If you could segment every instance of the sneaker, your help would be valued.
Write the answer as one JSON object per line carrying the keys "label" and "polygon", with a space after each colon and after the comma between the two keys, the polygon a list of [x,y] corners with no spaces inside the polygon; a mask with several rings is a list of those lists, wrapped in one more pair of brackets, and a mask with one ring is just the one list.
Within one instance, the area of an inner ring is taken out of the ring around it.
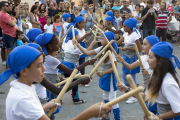
{"label": "sneaker", "polygon": [[85,84],[85,87],[89,87],[89,84]]}
{"label": "sneaker", "polygon": [[131,104],[137,102],[137,99],[133,97],[130,97],[126,102],[127,104]]}
{"label": "sneaker", "polygon": [[4,66],[6,66],[6,61],[3,61],[2,64]]}

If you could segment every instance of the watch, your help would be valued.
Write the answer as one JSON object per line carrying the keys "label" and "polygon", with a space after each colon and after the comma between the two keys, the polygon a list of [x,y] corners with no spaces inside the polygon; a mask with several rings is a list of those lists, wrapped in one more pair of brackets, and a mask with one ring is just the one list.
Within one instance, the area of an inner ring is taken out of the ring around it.
{"label": "watch", "polygon": [[129,86],[126,92],[125,90],[126,93],[129,92],[131,88]]}

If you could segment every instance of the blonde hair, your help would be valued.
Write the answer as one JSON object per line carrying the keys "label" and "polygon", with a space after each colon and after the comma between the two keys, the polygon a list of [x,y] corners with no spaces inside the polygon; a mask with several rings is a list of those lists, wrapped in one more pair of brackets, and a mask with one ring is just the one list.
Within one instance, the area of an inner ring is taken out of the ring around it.
{"label": "blonde hair", "polygon": [[[70,13],[71,8],[71,4],[67,1],[66,1],[63,6],[63,9],[69,11]],[[67,7],[69,8],[66,8],[66,4],[67,2],[69,6]]]}

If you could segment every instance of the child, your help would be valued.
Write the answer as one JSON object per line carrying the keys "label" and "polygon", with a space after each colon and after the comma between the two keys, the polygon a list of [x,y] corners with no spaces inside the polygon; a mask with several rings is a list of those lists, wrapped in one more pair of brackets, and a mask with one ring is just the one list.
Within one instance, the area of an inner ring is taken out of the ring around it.
{"label": "child", "polygon": [[41,30],[37,28],[33,28],[31,29],[30,29],[26,35],[29,40],[29,43],[34,43],[35,42],[35,38],[42,33],[43,33],[42,30]]}
{"label": "child", "polygon": [[119,3],[119,1],[116,1],[114,7],[112,7],[113,12],[114,10],[118,10],[118,12],[120,8]]}
{"label": "child", "polygon": [[[125,51],[125,54],[123,55],[123,59],[130,64],[136,61],[137,59],[138,61],[138,58],[134,48],[133,43],[136,43],[139,51],[140,53],[141,49],[140,40],[139,41],[140,36],[135,28],[136,28],[137,22],[138,21],[134,18],[131,18],[125,21],[123,27],[124,25],[124,32],[123,37],[119,39],[116,43],[119,45],[120,45],[123,41],[125,45],[124,46],[122,49],[122,51]],[[138,67],[132,70],[131,71],[127,69],[123,66],[122,69],[123,71],[122,76],[124,80],[125,84],[126,85],[128,86],[129,85],[127,80],[126,77],[127,74],[131,74],[133,78],[136,85],[137,85],[136,78],[136,73],[139,73],[140,71],[140,67]],[[125,102],[128,103],[132,103],[137,102],[137,99],[133,97],[131,97]]]}
{"label": "child", "polygon": [[52,17],[48,16],[46,18],[46,23],[44,27],[44,33],[52,33],[53,34],[54,33],[53,30],[54,29],[52,24],[51,23],[51,18]]}
{"label": "child", "polygon": [[24,37],[24,33],[21,31],[17,31],[16,35],[17,33],[17,39],[15,43],[16,43],[16,46],[22,46],[23,44],[22,40]]}
{"label": "child", "polygon": [[114,10],[114,14],[116,19],[115,20],[117,25],[117,29],[120,30],[122,27],[122,17],[121,19],[120,14],[118,10]]}
{"label": "child", "polygon": [[123,19],[122,23],[123,25],[124,21],[128,20],[130,18],[129,13],[125,13],[125,19]]}
{"label": "child", "polygon": [[[142,63],[144,67],[145,68],[141,68],[141,69],[143,76],[144,83],[145,89],[146,90],[148,83],[148,81],[152,75],[153,71],[153,70],[149,68],[149,64],[148,64],[147,60],[149,57],[148,55],[149,51],[153,45],[154,46],[156,43],[160,42],[159,38],[156,36],[152,35],[147,37],[143,40],[142,50],[142,54],[143,53],[145,54],[141,56]],[[130,64],[125,61],[124,60],[121,56],[116,56],[116,59],[117,61],[122,63],[124,67],[128,69],[129,70],[135,69],[136,68],[140,66],[140,64],[139,60],[135,61],[134,63]],[[152,113],[157,114],[157,104],[152,105],[148,105],[146,102],[147,108],[148,106],[149,111],[154,112]]]}
{"label": "child", "polygon": [[[179,120],[180,118],[180,100],[179,102],[180,97],[179,82],[176,76],[175,68],[176,64],[180,70],[180,63],[177,57],[173,55],[172,55],[173,51],[173,48],[171,44],[167,42],[159,42],[153,46],[149,52],[149,57],[147,61],[149,65],[149,68],[153,70],[153,72],[152,76],[149,81],[147,89],[145,94],[142,93],[142,95],[150,104],[150,102],[154,103],[156,102],[158,107],[158,111],[159,115],[158,116],[159,119],[168,120]],[[175,59],[175,64],[172,60],[172,56]],[[118,88],[120,89],[122,88],[121,84]],[[127,87],[122,87],[126,89],[127,91]]]}
{"label": "child", "polygon": [[64,21],[63,25],[64,35],[67,31],[67,27],[71,21],[71,18],[69,13],[64,13],[63,16],[63,21]]}
{"label": "child", "polygon": [[63,26],[61,22],[60,21],[60,17],[57,13],[54,17],[54,21],[53,25],[54,33],[59,37],[60,32],[64,33],[63,32],[63,27],[61,26]]}
{"label": "child", "polygon": [[17,74],[18,80],[15,80],[10,83],[11,87],[6,99],[6,114],[7,120],[11,120],[16,119],[18,120],[23,119],[29,119],[33,120],[34,119],[38,119],[49,120],[48,116],[44,113],[49,111],[52,107],[56,107],[58,105],[54,103],[54,100],[53,100],[42,107],[38,98],[35,92],[35,87],[31,84],[34,82],[40,82],[43,80],[44,74],[45,69],[43,65],[43,57],[41,53],[36,49],[31,47],[25,46],[20,46],[15,48],[14,48],[10,54],[9,55],[7,61],[7,63],[10,69],[7,70],[3,72],[0,76],[0,81],[6,81],[13,74]]}
{"label": "child", "polygon": [[[97,74],[100,78],[99,81],[99,85],[100,87],[103,91],[103,98],[105,103],[106,103],[116,98],[116,89],[117,91],[116,83],[117,83],[115,75],[113,71],[111,61],[110,62],[109,58],[108,56],[102,64],[102,71],[97,72]],[[87,55],[91,55],[98,54],[103,48],[103,47],[107,45],[105,38],[102,38],[101,41],[102,46],[97,48],[93,50],[88,51],[88,50],[84,48],[80,45],[77,42],[78,41],[74,41],[72,42],[76,42],[78,48],[85,54]],[[116,120],[120,120],[120,111],[119,106],[120,105],[116,104],[112,106],[114,115],[114,119]],[[108,40],[110,41],[115,39],[115,34],[112,32],[106,32],[104,33]],[[109,120],[109,113],[106,113],[105,116],[102,117],[102,120],[107,119]],[[118,48],[116,43],[114,42],[112,45],[117,53],[118,49]],[[116,61],[115,56],[112,51],[112,53],[113,59],[115,63],[116,67],[117,66],[117,62]],[[107,50],[100,56],[102,57],[107,51]]]}

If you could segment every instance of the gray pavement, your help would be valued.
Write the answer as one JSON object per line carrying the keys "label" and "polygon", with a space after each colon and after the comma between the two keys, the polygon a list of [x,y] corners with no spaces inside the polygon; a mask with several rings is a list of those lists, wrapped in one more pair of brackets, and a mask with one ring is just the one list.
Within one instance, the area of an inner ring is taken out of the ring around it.
{"label": "gray pavement", "polygon": [[[56,114],[56,120],[69,120],[74,117],[76,116],[87,108],[96,103],[99,102],[103,101],[102,95],[103,91],[99,88],[98,84],[98,80],[99,78],[95,73],[93,76],[92,82],[90,83],[90,87],[87,87],[79,86],[79,94],[80,98],[86,100],[86,103],[77,105],[74,105],[72,101],[71,95],[71,91],[66,93],[63,97],[63,101],[62,108],[60,112],[61,113]],[[123,102],[119,103],[120,108],[121,112],[121,120],[143,120],[143,112],[138,102],[133,104],[126,104],[124,100]],[[5,92],[5,94],[0,94],[0,120],[6,120],[5,109],[5,103],[6,97],[8,93],[10,87],[9,84],[15,78],[11,77],[8,81],[1,86],[0,87],[0,92]],[[173,43],[174,49],[174,55],[176,55],[180,60],[180,48],[178,47],[178,43],[174,44]],[[140,72],[138,75],[137,73],[137,82],[142,86],[143,86],[143,82],[142,75]],[[122,76],[121,78],[122,70],[122,66],[119,62],[118,64],[118,72],[120,76],[121,81],[123,81]],[[86,69],[86,74],[90,73],[93,67],[91,66],[87,66]],[[0,73],[1,73],[5,70],[5,66],[2,66],[0,63]],[[117,97],[125,93],[118,91],[117,91]],[[179,80],[180,78],[180,70],[176,69],[177,70],[177,74]],[[110,118],[113,120],[113,113],[111,113]],[[98,118],[93,118],[89,120],[98,120]],[[82,91],[86,91],[88,93],[82,93]],[[121,52],[120,54],[122,55],[123,53]],[[93,56],[90,57],[93,58]],[[1,64],[1,59],[0,62]]]}

